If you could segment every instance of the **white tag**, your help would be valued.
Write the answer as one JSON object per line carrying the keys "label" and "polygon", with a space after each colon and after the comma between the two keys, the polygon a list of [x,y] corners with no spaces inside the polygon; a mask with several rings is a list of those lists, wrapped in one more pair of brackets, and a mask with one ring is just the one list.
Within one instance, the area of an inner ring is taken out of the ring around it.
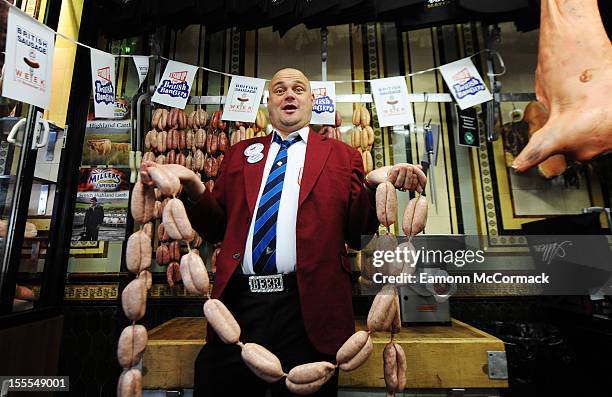
{"label": "white tag", "polygon": [[370,84],[372,93],[376,108],[380,127],[414,124],[414,117],[409,99],[406,81],[404,76],[392,77],[372,80]]}
{"label": "white tag", "polygon": [[153,102],[172,107],[184,109],[187,103],[195,75],[198,70],[197,66],[182,63],[170,60],[167,64],[158,86],[151,100]]}
{"label": "white tag", "polygon": [[266,80],[262,79],[243,76],[233,76],[231,80],[223,111],[222,120],[232,121],[255,122],[257,113],[259,108]]}
{"label": "white tag", "polygon": [[95,118],[114,118],[115,114],[116,91],[115,80],[115,57],[111,54],[93,49],[90,52],[92,85],[94,109]]}
{"label": "white tag", "polygon": [[[44,109],[49,109],[51,94],[54,47],[54,36],[53,31],[14,7],[9,7],[8,12],[8,18],[6,30],[6,44],[5,49],[6,53],[2,91],[2,96],[25,102]],[[5,8],[3,10],[3,18],[6,18]]]}
{"label": "white tag", "polygon": [[141,85],[146,78],[148,73],[149,67],[149,56],[132,56],[135,65],[138,72],[139,82],[139,86]]}
{"label": "white tag", "polygon": [[248,157],[250,157],[256,154],[261,152],[265,146],[261,143],[255,143],[250,145],[244,150],[244,155]]}
{"label": "white tag", "polygon": [[470,58],[464,58],[457,61],[441,66],[439,69],[453,96],[462,110],[492,100],[493,98],[478,71]]}
{"label": "white tag", "polygon": [[335,82],[311,81],[311,88],[315,97],[314,100],[310,124],[335,125],[336,99]]}
{"label": "white tag", "polygon": [[247,162],[252,163],[250,164],[256,163],[263,159],[264,155],[261,153],[255,153],[247,158]]}

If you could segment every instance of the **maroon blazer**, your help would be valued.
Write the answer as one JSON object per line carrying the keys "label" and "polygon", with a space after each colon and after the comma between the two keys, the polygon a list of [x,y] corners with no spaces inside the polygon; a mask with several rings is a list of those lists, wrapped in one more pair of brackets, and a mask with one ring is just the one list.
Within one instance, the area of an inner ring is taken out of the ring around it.
{"label": "maroon blazer", "polygon": [[[312,343],[322,353],[334,355],[338,349],[354,332],[354,323],[350,277],[351,269],[346,257],[345,242],[353,248],[360,249],[361,234],[372,234],[377,230],[379,223],[376,215],[374,194],[364,187],[364,175],[362,159],[359,152],[339,140],[325,138],[310,129],[300,189],[296,229],[296,272],[302,312],[305,328]],[[242,141],[230,148],[221,165],[220,176],[211,193],[206,191],[198,201],[187,208],[192,225],[208,242],[222,241],[222,247],[217,259],[215,281],[211,297],[223,300],[224,290],[230,278],[242,261],[248,233],[262,179],[266,157],[256,163],[248,163],[244,151],[247,146],[257,142],[264,144],[263,154],[267,155],[271,140],[270,135]]]}

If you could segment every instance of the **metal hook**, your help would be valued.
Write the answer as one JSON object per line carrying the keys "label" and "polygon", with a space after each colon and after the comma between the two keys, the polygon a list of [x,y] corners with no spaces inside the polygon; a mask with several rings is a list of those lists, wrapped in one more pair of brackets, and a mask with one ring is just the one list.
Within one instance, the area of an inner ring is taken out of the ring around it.
{"label": "metal hook", "polygon": [[425,121],[428,104],[428,93],[425,92],[424,94],[424,98],[425,106],[422,120],[423,126],[425,123]]}

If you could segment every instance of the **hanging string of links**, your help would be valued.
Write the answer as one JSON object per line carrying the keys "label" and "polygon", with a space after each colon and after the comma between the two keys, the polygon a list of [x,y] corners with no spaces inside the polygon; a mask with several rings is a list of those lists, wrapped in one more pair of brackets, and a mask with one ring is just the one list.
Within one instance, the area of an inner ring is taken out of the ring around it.
{"label": "hanging string of links", "polygon": [[[38,21],[26,14],[16,6],[5,0],[0,0],[0,1],[8,6],[13,8],[24,15],[32,19],[45,28],[49,30],[58,36],[76,45],[84,47],[92,50],[101,51],[96,48],[80,42],[72,38],[54,30]],[[483,49],[469,56],[470,59],[484,53],[489,53],[497,57],[501,70],[499,73],[488,72],[486,76],[495,77],[506,74],[506,67],[503,59],[501,55],[498,51],[491,49]],[[201,66],[196,66],[198,69],[228,77],[241,76]],[[168,61],[175,61],[160,55],[139,55],[111,54],[114,56],[127,58],[143,56],[161,59]],[[411,77],[436,71],[441,68],[441,66],[437,66],[431,68],[406,74],[405,77]],[[350,83],[368,83],[372,81],[371,79],[365,79],[361,80],[335,80],[329,81],[337,84]],[[267,81],[271,79],[263,79]]]}

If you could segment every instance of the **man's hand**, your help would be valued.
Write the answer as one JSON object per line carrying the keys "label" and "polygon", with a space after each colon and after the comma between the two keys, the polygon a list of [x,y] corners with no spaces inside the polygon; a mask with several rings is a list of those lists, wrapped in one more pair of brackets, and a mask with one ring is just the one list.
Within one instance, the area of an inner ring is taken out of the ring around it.
{"label": "man's hand", "polygon": [[183,166],[176,164],[171,164],[161,165],[151,161],[145,161],[141,163],[140,174],[142,183],[147,186],[154,187],[154,183],[149,173],[149,169],[155,167],[163,167],[167,171],[178,177],[183,187],[191,200],[195,201],[204,193],[205,189],[204,185],[195,173]]}
{"label": "man's hand", "polygon": [[407,163],[401,163],[391,166],[385,166],[372,171],[366,175],[366,184],[370,189],[375,190],[380,183],[388,181],[392,183],[397,189],[404,191],[408,190],[420,192],[424,191],[427,180],[427,178],[420,165],[415,165]]}
{"label": "man's hand", "polygon": [[426,176],[419,165],[415,165],[406,163],[400,163],[391,167],[387,174],[387,180],[393,184],[396,189],[403,191],[416,191],[420,193],[424,190],[427,180]]}

